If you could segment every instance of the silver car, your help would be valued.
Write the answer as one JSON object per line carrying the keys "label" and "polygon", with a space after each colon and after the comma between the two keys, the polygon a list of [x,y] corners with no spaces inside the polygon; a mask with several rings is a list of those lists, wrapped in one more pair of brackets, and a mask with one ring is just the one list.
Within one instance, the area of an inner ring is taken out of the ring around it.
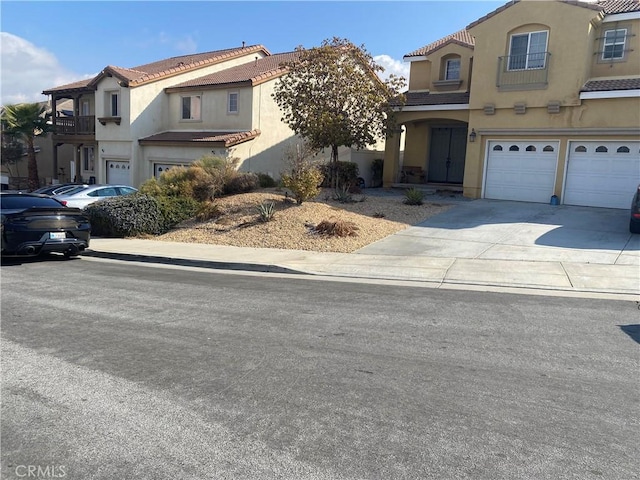
{"label": "silver car", "polygon": [[124,185],[107,185],[94,185],[87,187],[81,186],[75,189],[68,191],[63,194],[54,196],[58,200],[64,205],[68,207],[83,208],[97,201],[108,198],[136,193],[138,190],[130,186]]}

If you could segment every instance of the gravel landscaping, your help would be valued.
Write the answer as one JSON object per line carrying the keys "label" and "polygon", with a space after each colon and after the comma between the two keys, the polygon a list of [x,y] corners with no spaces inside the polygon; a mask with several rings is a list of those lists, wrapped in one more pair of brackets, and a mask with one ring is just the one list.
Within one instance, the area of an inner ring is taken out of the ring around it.
{"label": "gravel landscaping", "polygon": [[[425,197],[425,204],[416,206],[403,204],[403,192],[380,190],[373,194],[352,194],[352,203],[342,203],[334,199],[335,193],[331,190],[324,190],[314,199],[297,205],[286,192],[274,189],[226,197],[215,200],[223,213],[220,218],[203,222],[192,220],[183,223],[173,230],[156,238],[160,240],[250,247],[292,249],[325,252],[352,252],[394,233],[421,222],[452,207],[455,202],[449,202],[445,199]],[[353,235],[339,237],[319,234],[314,228],[323,221],[332,222],[341,220],[352,227]],[[261,222],[258,210],[259,205],[274,202],[275,214],[269,222]]]}

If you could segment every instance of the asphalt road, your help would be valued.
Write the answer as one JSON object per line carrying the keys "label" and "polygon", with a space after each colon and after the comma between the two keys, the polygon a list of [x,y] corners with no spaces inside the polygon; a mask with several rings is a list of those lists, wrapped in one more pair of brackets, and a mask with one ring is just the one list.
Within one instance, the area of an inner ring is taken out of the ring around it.
{"label": "asphalt road", "polygon": [[83,259],[3,265],[1,269],[2,359],[1,478],[134,479],[607,479],[628,480],[638,478],[640,311],[633,302],[501,294],[310,280],[293,277],[229,275],[213,271],[162,268]]}

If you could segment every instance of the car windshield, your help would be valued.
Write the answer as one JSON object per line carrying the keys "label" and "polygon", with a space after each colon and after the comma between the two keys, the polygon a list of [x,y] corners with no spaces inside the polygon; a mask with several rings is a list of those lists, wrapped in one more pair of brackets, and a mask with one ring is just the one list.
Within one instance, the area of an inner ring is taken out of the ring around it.
{"label": "car windshield", "polygon": [[40,197],[25,195],[2,195],[0,198],[0,208],[4,210],[21,209],[26,209],[34,207],[42,207],[46,208],[48,207],[59,208],[62,206],[59,202],[52,198],[46,197]]}

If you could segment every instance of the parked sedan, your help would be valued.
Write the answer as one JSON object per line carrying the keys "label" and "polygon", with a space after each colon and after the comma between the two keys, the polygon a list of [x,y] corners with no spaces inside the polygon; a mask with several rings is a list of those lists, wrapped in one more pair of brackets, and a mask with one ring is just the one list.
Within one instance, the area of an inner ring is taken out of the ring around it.
{"label": "parked sedan", "polygon": [[1,239],[1,256],[36,256],[46,252],[59,252],[69,257],[77,254],[89,247],[91,225],[89,220],[80,209],[66,207],[53,198],[45,195],[31,194],[19,194],[0,193]]}
{"label": "parked sedan", "polygon": [[40,194],[52,196],[59,195],[66,193],[79,187],[86,187],[90,186],[85,184],[71,183],[64,184],[50,185],[31,191],[30,193],[36,194]]}
{"label": "parked sedan", "polygon": [[137,192],[137,189],[124,185],[94,185],[87,187],[79,187],[64,194],[53,196],[65,206],[78,208],[83,208],[94,202],[107,198],[131,194]]}
{"label": "parked sedan", "polygon": [[640,233],[640,184],[634,194],[632,201],[630,213],[630,218],[629,229],[631,233]]}

